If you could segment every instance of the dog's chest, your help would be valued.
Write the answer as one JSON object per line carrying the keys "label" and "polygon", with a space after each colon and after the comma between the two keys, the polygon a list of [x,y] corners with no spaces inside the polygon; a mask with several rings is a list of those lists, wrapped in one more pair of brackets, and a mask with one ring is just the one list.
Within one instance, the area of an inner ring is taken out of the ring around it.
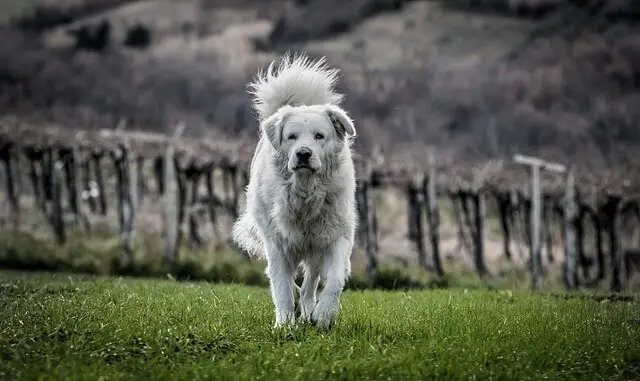
{"label": "dog's chest", "polygon": [[293,247],[309,250],[321,249],[327,247],[338,237],[340,232],[339,223],[339,219],[331,198],[321,194],[314,194],[307,198],[297,197],[288,197],[285,210],[278,214],[277,222],[285,240]]}

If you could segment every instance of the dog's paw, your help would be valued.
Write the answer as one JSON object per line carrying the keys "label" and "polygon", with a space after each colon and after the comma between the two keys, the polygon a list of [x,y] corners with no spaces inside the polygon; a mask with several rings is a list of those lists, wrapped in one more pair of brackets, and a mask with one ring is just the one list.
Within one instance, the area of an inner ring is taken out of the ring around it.
{"label": "dog's paw", "polygon": [[300,321],[306,322],[310,322],[312,313],[316,305],[316,300],[310,299],[308,300],[301,300],[300,303],[300,313],[299,317]]}
{"label": "dog's paw", "polygon": [[332,304],[319,302],[311,314],[311,321],[318,329],[325,330],[329,330],[332,328],[337,314],[338,306]]}
{"label": "dog's paw", "polygon": [[274,328],[290,327],[294,325],[296,321],[295,316],[296,316],[295,311],[276,311],[276,320],[274,326]]}

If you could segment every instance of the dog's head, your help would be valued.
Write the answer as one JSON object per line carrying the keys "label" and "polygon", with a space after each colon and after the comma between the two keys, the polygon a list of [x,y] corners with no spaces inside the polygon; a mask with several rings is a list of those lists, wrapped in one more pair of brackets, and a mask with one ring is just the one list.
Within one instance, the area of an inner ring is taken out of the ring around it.
{"label": "dog's head", "polygon": [[352,121],[340,107],[333,105],[296,106],[285,106],[262,123],[262,128],[271,144],[281,155],[286,162],[287,171],[291,173],[309,174],[322,173],[326,170],[331,158],[341,151],[348,142],[355,134],[355,128]]}

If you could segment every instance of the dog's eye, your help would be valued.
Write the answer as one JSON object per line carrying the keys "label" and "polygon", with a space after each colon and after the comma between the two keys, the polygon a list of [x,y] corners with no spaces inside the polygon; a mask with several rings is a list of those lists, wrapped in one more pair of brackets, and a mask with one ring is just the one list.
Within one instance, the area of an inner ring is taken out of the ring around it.
{"label": "dog's eye", "polygon": [[297,135],[295,134],[291,134],[288,136],[288,140],[295,140],[297,139]]}
{"label": "dog's eye", "polygon": [[315,135],[315,139],[317,140],[321,140],[325,138],[323,134],[319,133],[316,133]]}

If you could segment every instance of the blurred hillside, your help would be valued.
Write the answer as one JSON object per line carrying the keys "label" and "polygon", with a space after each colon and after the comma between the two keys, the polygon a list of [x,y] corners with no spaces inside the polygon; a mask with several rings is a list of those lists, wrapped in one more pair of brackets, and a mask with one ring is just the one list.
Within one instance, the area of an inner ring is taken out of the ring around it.
{"label": "blurred hillside", "polygon": [[356,148],[365,154],[375,146],[393,157],[420,160],[428,144],[457,161],[509,155],[517,151],[590,166],[618,166],[630,161],[640,139],[640,0],[452,0],[448,1],[358,0],[144,0],[8,0],[1,3],[0,56],[0,109],[6,114],[78,127],[115,126],[119,118],[126,117],[138,128],[163,131],[178,120],[185,120],[191,134],[227,139],[247,138],[254,143],[257,128],[245,86],[257,70],[286,50],[306,51],[313,56],[326,55],[332,65],[343,69],[341,89],[347,94],[346,106],[357,121],[360,135]]}

